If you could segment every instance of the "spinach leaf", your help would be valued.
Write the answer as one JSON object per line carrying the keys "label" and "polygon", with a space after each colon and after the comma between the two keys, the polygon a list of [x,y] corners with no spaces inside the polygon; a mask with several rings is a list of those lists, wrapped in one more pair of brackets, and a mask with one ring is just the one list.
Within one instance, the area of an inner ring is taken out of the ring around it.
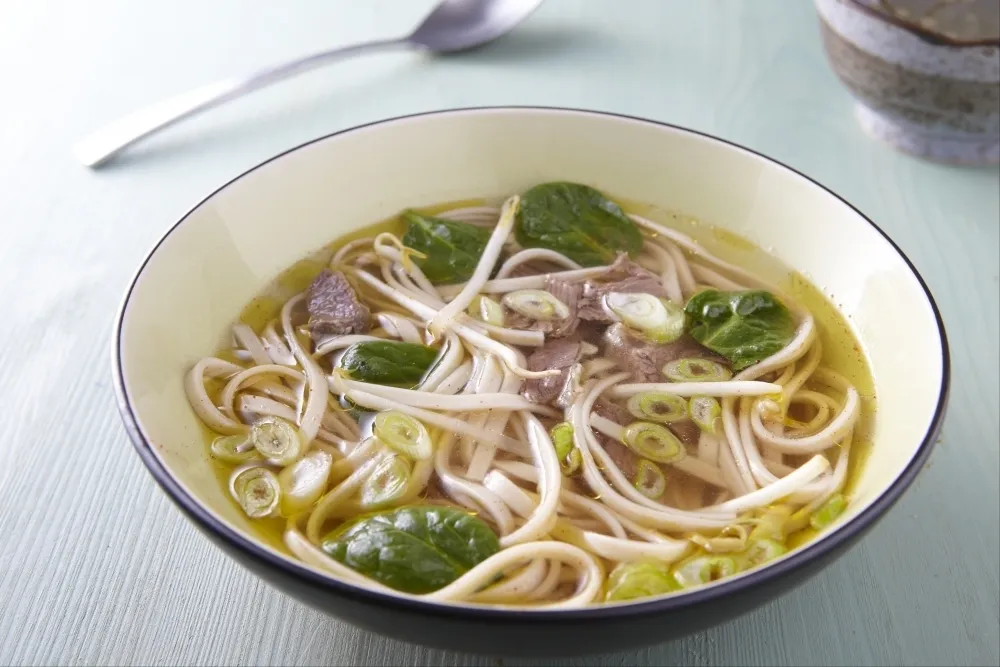
{"label": "spinach leaf", "polygon": [[430,593],[447,585],[499,550],[499,539],[483,521],[462,510],[441,506],[411,506],[364,516],[339,528],[325,538],[322,544],[323,551],[339,562],[393,589],[414,594]]}
{"label": "spinach leaf", "polygon": [[418,384],[438,357],[439,351],[434,348],[419,344],[391,341],[365,341],[350,346],[341,357],[339,365],[353,380],[383,385],[399,386],[409,388]]}
{"label": "spinach leaf", "polygon": [[746,368],[783,349],[794,336],[796,325],[790,312],[784,304],[769,292],[762,290],[727,292],[711,289],[696,293],[688,302],[685,308],[688,333],[704,346],[728,359],[736,371]]}
{"label": "spinach leaf", "polygon": [[408,226],[401,240],[404,245],[425,254],[425,258],[413,258],[432,284],[462,283],[472,276],[491,234],[491,230],[461,222],[426,216],[407,210],[401,216]]}
{"label": "spinach leaf", "polygon": [[584,266],[594,266],[612,263],[620,251],[635,255],[643,247],[643,238],[639,230],[618,205],[605,197],[597,190],[584,185],[565,182],[554,182],[535,186],[522,195],[515,228],[516,239],[523,248],[540,247],[556,251]]}

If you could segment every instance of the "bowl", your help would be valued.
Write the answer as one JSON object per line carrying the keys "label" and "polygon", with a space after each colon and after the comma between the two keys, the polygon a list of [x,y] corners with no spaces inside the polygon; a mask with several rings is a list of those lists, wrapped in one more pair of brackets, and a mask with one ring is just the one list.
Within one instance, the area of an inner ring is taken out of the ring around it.
{"label": "bowl", "polygon": [[[566,655],[635,648],[681,636],[733,618],[793,588],[828,565],[874,525],[912,482],[932,449],[944,415],[949,377],[948,352],[943,324],[928,289],[909,261],[881,230],[848,203],[800,173],[745,148],[689,130],[639,118],[580,110],[506,107],[441,111],[381,121],[324,137],[272,158],[217,189],[169,229],[144,260],[127,291],[114,328],[113,371],[120,412],[136,450],[154,478],[192,523],[231,557],[275,587],[320,610],[377,633],[434,647],[491,654]],[[375,592],[339,581],[288,556],[261,540],[222,488],[208,462],[205,436],[185,397],[181,378],[197,359],[214,351],[243,307],[286,267],[351,229],[391,216],[405,207],[518,192],[535,183],[559,179],[588,183],[621,198],[687,214],[745,237],[821,287],[847,317],[871,364],[878,398],[872,452],[856,483],[850,508],[826,534],[767,566],[687,593],[623,605],[556,611],[520,611],[432,603]]]}
{"label": "bowl", "polygon": [[907,153],[937,161],[969,165],[996,164],[1000,159],[1000,13],[996,0],[814,0],[819,14],[823,46],[834,72],[857,101],[856,115],[864,131]]}

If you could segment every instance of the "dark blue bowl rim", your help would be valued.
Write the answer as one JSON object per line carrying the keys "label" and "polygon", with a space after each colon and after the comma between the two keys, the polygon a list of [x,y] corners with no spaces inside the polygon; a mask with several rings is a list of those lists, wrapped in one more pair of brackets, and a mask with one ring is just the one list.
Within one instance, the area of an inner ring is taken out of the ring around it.
{"label": "dark blue bowl rim", "polygon": [[[850,543],[885,513],[911,484],[929,457],[941,429],[949,396],[951,373],[949,348],[941,314],[926,283],[911,261],[882,229],[849,202],[805,174],[749,148],[702,132],[650,119],[611,112],[572,108],[523,105],[454,108],[403,115],[367,123],[319,137],[278,154],[235,177],[204,198],[171,226],[147,254],[131,280],[115,319],[112,352],[113,380],[117,406],[127,433],[140,457],[156,481],[179,507],[204,529],[263,565],[275,568],[304,584],[361,603],[381,605],[400,611],[444,618],[487,621],[508,624],[625,618],[670,612],[701,605],[736,593],[764,587],[773,581],[804,568],[809,562]],[[399,597],[363,589],[320,574],[296,563],[277,556],[216,518],[179,484],[160,461],[141,432],[125,387],[121,361],[122,326],[132,292],[145,267],[163,242],[199,207],[231,184],[256,170],[301,148],[361,129],[424,116],[436,116],[504,110],[558,112],[601,116],[639,122],[690,134],[720,143],[771,162],[808,181],[853,210],[879,233],[901,257],[919,283],[934,314],[941,342],[942,378],[938,400],[931,422],[912,460],[897,478],[868,508],[829,536],[819,538],[784,560],[739,578],[685,594],[630,604],[552,611],[510,611],[499,608],[455,606]]]}

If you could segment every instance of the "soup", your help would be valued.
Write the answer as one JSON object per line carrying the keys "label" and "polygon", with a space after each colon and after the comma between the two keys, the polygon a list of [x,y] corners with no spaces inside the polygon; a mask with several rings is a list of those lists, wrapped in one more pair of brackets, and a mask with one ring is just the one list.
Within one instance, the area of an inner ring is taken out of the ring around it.
{"label": "soup", "polygon": [[[572,183],[543,183],[492,207],[481,203],[405,212],[396,220],[346,238],[289,271],[271,292],[248,306],[223,350],[196,363],[184,380],[188,399],[212,436],[207,447],[234,501],[260,529],[305,563],[363,587],[441,602],[559,608],[628,601],[691,589],[765,565],[830,525],[848,507],[850,473],[858,465],[873,407],[870,376],[850,329],[816,290],[796,275],[772,285],[745,266],[727,262],[679,230],[626,210],[594,188]],[[746,249],[747,242],[716,231],[717,241]]]}

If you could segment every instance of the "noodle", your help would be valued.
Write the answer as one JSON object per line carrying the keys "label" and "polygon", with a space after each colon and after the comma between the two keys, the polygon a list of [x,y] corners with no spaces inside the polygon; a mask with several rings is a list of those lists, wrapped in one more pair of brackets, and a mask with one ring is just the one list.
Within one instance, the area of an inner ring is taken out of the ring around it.
{"label": "noodle", "polygon": [[[842,494],[863,408],[862,394],[845,377],[826,366],[814,316],[752,273],[716,257],[682,233],[633,214],[616,218],[639,245],[597,266],[573,250],[533,246],[515,232],[528,193],[508,198],[502,207],[470,206],[441,212],[435,225],[455,225],[444,246],[463,253],[462,238],[481,240],[481,251],[465,273],[448,283],[440,280],[440,247],[410,248],[390,230],[345,243],[333,253],[326,276],[341,276],[340,292],[314,298],[312,288],[284,301],[279,313],[258,330],[239,322],[232,329],[231,348],[196,362],[183,380],[194,413],[215,435],[210,452],[230,467],[229,491],[251,517],[282,515],[272,496],[304,498],[304,510],[288,517],[283,544],[302,563],[359,586],[436,602],[560,609],[631,599],[623,590],[631,566],[655,566],[669,577],[691,558],[717,550],[735,553],[774,541],[754,528],[776,522],[793,533]],[[737,295],[764,289],[790,313],[782,344],[745,362],[689,332],[691,312],[683,309],[706,289]],[[414,531],[409,539],[429,541],[446,519],[449,531],[476,530],[433,548],[457,550],[444,565],[455,571],[431,587],[405,581],[406,571],[371,572],[331,546],[361,530]],[[342,299],[328,331],[314,322],[323,298]],[[610,332],[622,328],[639,343],[618,355]],[[353,367],[345,360],[365,350],[396,350]],[[507,297],[522,291],[530,306],[512,311]],[[682,322],[684,332],[642,328]],[[585,252],[608,252],[601,243],[586,245]],[[415,516],[429,521],[421,530],[411,527]],[[398,523],[369,524],[373,516]]]}

